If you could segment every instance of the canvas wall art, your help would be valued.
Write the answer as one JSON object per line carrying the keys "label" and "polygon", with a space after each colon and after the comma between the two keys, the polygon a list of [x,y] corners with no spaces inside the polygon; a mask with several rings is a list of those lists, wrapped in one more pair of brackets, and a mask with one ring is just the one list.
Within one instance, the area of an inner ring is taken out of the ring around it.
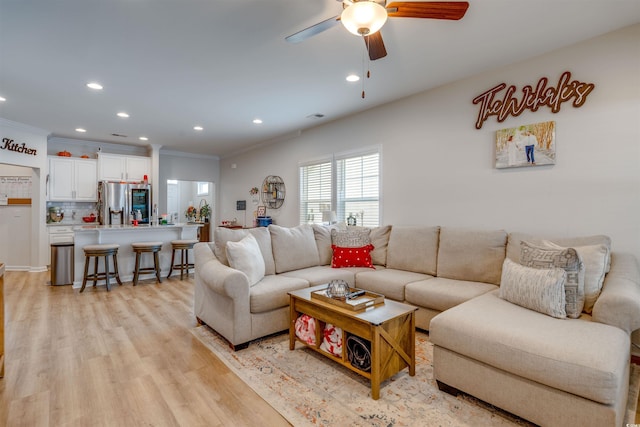
{"label": "canvas wall art", "polygon": [[555,122],[553,121],[539,123],[498,130],[496,134],[496,154],[495,167],[499,169],[506,168],[538,166],[555,164],[556,152],[555,129]]}

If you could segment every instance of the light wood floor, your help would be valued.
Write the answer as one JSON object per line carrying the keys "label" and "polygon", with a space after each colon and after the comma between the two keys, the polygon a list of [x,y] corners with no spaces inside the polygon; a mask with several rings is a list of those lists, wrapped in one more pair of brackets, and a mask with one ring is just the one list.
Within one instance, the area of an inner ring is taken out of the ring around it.
{"label": "light wood floor", "polygon": [[[5,272],[5,378],[0,380],[0,426],[92,426],[287,426],[291,425],[240,380],[188,331],[197,325],[193,314],[193,279],[170,279],[158,284],[151,280],[141,281],[135,289],[130,282],[107,293],[104,287],[88,288],[82,294],[68,286],[50,287],[48,273]],[[640,410],[636,415],[636,423],[640,423]]]}
{"label": "light wood floor", "polygon": [[0,426],[289,426],[288,422],[238,378],[188,331],[197,325],[193,314],[193,278],[164,280],[160,285],[151,280],[141,281],[135,289],[129,282],[107,293],[105,287],[87,288],[82,294],[68,286],[53,287],[46,284],[49,278],[47,273],[5,272],[5,279],[5,378],[0,380]]}

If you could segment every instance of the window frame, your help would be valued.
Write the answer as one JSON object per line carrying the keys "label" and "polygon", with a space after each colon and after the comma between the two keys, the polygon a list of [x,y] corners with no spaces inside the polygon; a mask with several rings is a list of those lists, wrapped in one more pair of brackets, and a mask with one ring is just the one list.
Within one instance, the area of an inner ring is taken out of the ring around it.
{"label": "window frame", "polygon": [[[349,202],[367,202],[365,201],[377,202],[377,224],[372,226],[378,226],[383,223],[382,210],[382,147],[379,145],[334,153],[330,155],[299,163],[299,224],[323,224],[322,219],[322,209],[317,213],[309,214],[308,209],[308,204],[305,193],[308,189],[308,182],[304,182],[303,172],[309,167],[329,163],[331,168],[330,175],[331,199],[328,210],[335,211],[339,222],[345,221],[349,212],[346,212],[345,204]],[[377,155],[377,198],[365,197],[355,198],[350,200],[339,193],[340,189],[337,187],[341,183],[347,183],[344,179],[340,180],[338,164],[347,160],[366,156]],[[362,218],[358,218],[357,225],[362,225]]]}

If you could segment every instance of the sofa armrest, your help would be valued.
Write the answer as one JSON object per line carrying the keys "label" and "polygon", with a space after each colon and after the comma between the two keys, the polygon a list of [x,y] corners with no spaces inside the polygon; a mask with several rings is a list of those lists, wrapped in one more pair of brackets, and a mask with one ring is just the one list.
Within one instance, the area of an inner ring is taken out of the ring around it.
{"label": "sofa armrest", "polygon": [[629,334],[640,328],[640,269],[637,259],[632,254],[613,253],[610,272],[606,275],[602,290],[593,308],[592,317],[594,321],[618,327]]}
{"label": "sofa armrest", "polygon": [[245,298],[248,306],[249,294],[249,280],[245,274],[221,263],[215,256],[209,244],[205,243],[198,243],[194,247],[196,279],[216,293],[221,294],[233,299]]}

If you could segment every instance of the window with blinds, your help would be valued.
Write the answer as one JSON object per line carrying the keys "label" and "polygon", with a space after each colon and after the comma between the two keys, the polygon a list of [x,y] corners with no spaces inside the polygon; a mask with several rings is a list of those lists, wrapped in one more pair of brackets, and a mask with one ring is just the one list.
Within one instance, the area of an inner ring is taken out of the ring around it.
{"label": "window with blinds", "polygon": [[346,222],[349,216],[355,217],[357,225],[361,226],[374,227],[380,225],[380,156],[379,149],[364,152],[343,154],[334,156],[331,160],[325,160],[300,166],[300,223],[319,224],[323,223],[323,211],[335,211],[338,222]]}
{"label": "window with blinds", "polygon": [[322,211],[330,211],[332,203],[332,161],[323,161],[323,162],[301,166],[299,171],[300,189],[300,223],[303,224],[322,224]]}

